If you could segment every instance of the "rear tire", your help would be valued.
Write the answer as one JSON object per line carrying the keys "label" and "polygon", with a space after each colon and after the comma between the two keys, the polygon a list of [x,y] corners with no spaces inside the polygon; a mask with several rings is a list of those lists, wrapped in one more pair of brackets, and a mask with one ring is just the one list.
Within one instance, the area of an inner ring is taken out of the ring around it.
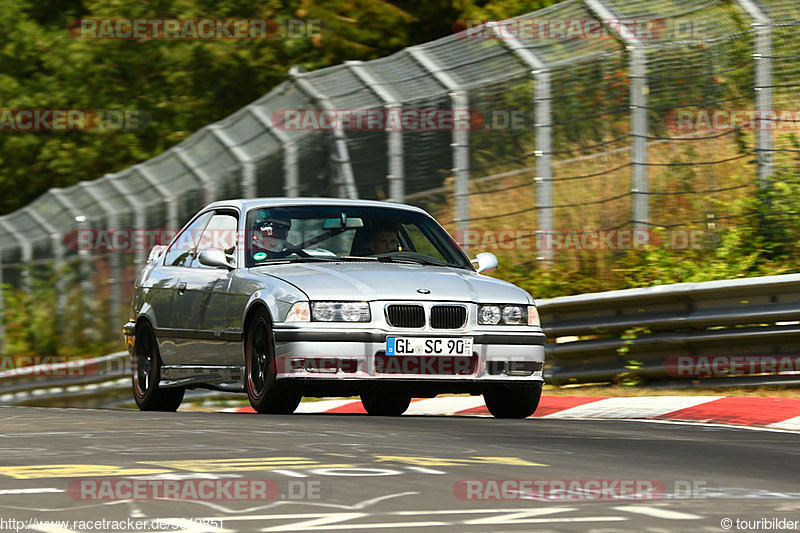
{"label": "rear tire", "polygon": [[277,381],[277,368],[271,322],[265,309],[258,309],[252,319],[247,330],[245,347],[246,369],[246,388],[251,405],[256,412],[263,414],[292,414],[300,403],[302,397],[291,385]]}
{"label": "rear tire", "polygon": [[159,353],[157,340],[152,328],[149,323],[144,323],[137,329],[135,337],[132,375],[133,395],[136,403],[141,411],[156,411],[173,412],[177,410],[181,403],[185,392],[184,388],[164,389],[159,388],[161,362]]}
{"label": "rear tire", "polygon": [[401,416],[409,407],[411,398],[408,394],[400,393],[363,393],[361,397],[362,404],[369,415],[374,416]]}
{"label": "rear tire", "polygon": [[490,413],[496,418],[517,419],[526,418],[532,415],[537,409],[541,395],[541,384],[533,385],[511,387],[484,392],[483,396],[487,407]]}

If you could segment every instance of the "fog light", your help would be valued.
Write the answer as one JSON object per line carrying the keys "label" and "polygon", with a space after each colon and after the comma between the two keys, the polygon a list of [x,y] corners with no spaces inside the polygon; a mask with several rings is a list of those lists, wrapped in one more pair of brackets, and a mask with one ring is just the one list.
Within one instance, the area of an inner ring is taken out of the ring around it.
{"label": "fog light", "polygon": [[513,376],[522,377],[531,375],[535,372],[542,369],[543,364],[541,362],[529,361],[508,361],[506,368],[506,375]]}

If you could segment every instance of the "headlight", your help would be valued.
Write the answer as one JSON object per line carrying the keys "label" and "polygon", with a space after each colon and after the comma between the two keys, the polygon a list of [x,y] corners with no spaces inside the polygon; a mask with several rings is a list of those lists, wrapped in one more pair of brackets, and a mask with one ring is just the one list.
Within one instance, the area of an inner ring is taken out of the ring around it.
{"label": "headlight", "polygon": [[478,318],[478,323],[484,325],[495,325],[499,323],[501,318],[501,311],[499,306],[491,305],[488,305],[479,307]]}
{"label": "headlight", "polygon": [[369,322],[371,318],[368,302],[315,302],[311,304],[311,316],[313,321],[336,322]]}
{"label": "headlight", "polygon": [[481,305],[478,310],[478,325],[527,325],[531,323],[530,319],[531,313],[530,308],[535,313],[535,306],[510,305]]}
{"label": "headlight", "polygon": [[516,306],[507,306],[503,308],[502,317],[504,324],[511,324],[515,325],[523,323],[523,312],[522,307]]}

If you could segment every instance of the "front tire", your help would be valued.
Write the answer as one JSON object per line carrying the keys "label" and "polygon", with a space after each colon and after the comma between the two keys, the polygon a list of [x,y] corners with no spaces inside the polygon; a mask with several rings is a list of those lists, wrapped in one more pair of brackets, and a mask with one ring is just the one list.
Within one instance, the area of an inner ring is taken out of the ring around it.
{"label": "front tire", "polygon": [[292,414],[300,403],[302,396],[289,385],[277,381],[277,367],[275,359],[271,322],[267,313],[264,309],[259,309],[253,317],[247,331],[245,347],[246,369],[246,388],[250,403],[256,412],[264,414]]}
{"label": "front tire", "polygon": [[363,393],[361,397],[362,404],[369,415],[374,416],[401,416],[409,407],[411,398],[408,394],[400,393]]}
{"label": "front tire", "polygon": [[536,385],[516,386],[484,392],[483,396],[487,407],[490,413],[496,418],[518,419],[530,417],[537,410],[541,395],[541,384]]}
{"label": "front tire", "polygon": [[159,388],[161,362],[158,350],[158,344],[152,328],[148,322],[140,326],[136,332],[134,344],[133,377],[132,375],[133,395],[136,403],[141,411],[158,411],[173,412],[177,410],[181,403],[185,392],[184,388],[166,389]]}

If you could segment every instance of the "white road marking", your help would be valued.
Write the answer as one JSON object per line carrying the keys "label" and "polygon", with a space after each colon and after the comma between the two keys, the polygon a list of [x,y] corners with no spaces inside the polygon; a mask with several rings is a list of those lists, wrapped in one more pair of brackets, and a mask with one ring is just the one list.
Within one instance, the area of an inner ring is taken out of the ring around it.
{"label": "white road marking", "polygon": [[456,396],[454,397],[448,397],[424,399],[412,402],[404,415],[451,415],[459,411],[465,410],[484,405],[484,401],[482,396],[478,396],[460,397]]}
{"label": "white road marking", "polygon": [[653,517],[671,520],[690,520],[704,518],[699,515],[663,509],[656,507],[641,505],[616,506],[613,509],[621,511]]}
{"label": "white road marking", "polygon": [[[223,520],[227,522],[284,520],[290,523],[259,529],[264,532],[315,530],[347,530],[401,528],[417,528],[462,525],[491,525],[569,523],[604,522],[615,522],[628,521],[626,517],[618,516],[560,517],[546,516],[558,513],[576,511],[577,507],[557,507],[536,509],[470,509],[401,511],[372,513],[366,512],[344,512],[332,513],[328,512],[285,514],[262,514],[231,516],[206,517],[198,520]],[[363,523],[353,523],[354,520],[384,516],[427,516],[429,515],[452,515],[453,519],[446,521],[420,521],[408,522],[388,521]],[[491,516],[463,520],[463,515],[482,514]]]}
{"label": "white road marking", "polygon": [[302,402],[295,411],[295,413],[322,413],[340,407],[352,404],[360,404],[360,400],[347,399],[345,400],[324,400],[318,401]]}
{"label": "white road marking", "polygon": [[619,516],[593,516],[589,517],[580,517],[566,518],[558,517],[538,518],[507,520],[500,519],[494,520],[488,518],[484,519],[464,522],[464,524],[474,525],[479,524],[497,525],[518,524],[541,524],[564,523],[597,522],[614,522],[627,521],[627,518]]}
{"label": "white road marking", "polygon": [[287,477],[302,478],[308,477],[307,475],[300,472],[290,470],[280,469],[269,470],[275,474],[276,473],[287,476]]}
{"label": "white road marking", "polygon": [[49,525],[42,525],[38,527],[31,527],[31,530],[40,532],[45,533],[79,533],[79,532],[69,529],[61,527],[56,525],[51,524]]}
{"label": "white road marking", "polygon": [[406,469],[408,470],[415,471],[420,473],[429,474],[435,474],[440,475],[446,473],[443,471],[422,467],[416,466],[407,466]]}
{"label": "white road marking", "polygon": [[30,488],[28,489],[0,489],[0,495],[28,494],[53,493],[61,493],[66,491],[61,489],[51,488]]}
{"label": "white road marking", "polygon": [[642,418],[660,416],[675,411],[699,405],[723,398],[722,396],[688,396],[684,397],[653,396],[649,397],[609,398],[570,408],[541,417],[545,419],[560,418]]}
{"label": "white road marking", "polygon": [[800,431],[800,416],[792,418],[770,424],[767,427],[775,429],[780,429]]}
{"label": "white road marking", "polygon": [[[228,514],[206,519],[211,520],[249,520],[263,518],[260,516],[250,516],[242,514],[244,513],[251,513],[284,506],[300,505],[305,506],[319,507],[327,509],[337,509],[349,511],[364,509],[380,502],[394,498],[420,494],[417,492],[405,492],[401,493],[391,494],[369,499],[353,504],[338,504],[309,501],[294,501],[282,500],[274,501],[268,504],[244,509],[236,508],[230,508],[224,505],[214,503],[205,501],[194,501],[192,503],[210,508],[221,513],[226,513]],[[240,516],[231,515],[230,513],[241,513]]]}
{"label": "white road marking", "polygon": [[475,509],[453,510],[399,511],[388,513],[394,515],[418,515],[422,513],[426,515],[449,514],[486,514],[509,513],[524,513],[530,516],[538,516],[563,512],[569,512],[579,510],[575,507],[549,507],[537,509],[522,509],[517,508],[503,509]]}
{"label": "white road marking", "polygon": [[349,521],[370,516],[370,513],[357,513],[341,513],[331,514],[327,513],[287,515],[276,515],[276,519],[309,518],[312,519],[299,522],[292,522],[288,524],[261,529],[262,532],[283,531],[318,530],[339,530],[384,528],[391,527],[424,527],[448,525],[444,522],[435,522],[431,521],[421,522],[393,523],[395,522],[360,524],[354,524]]}
{"label": "white road marking", "polygon": [[[772,424],[772,427],[760,426],[747,426],[734,424],[710,422],[687,421],[648,419],[631,419],[626,421],[637,423],[644,423],[704,427],[719,429],[736,429],[754,431],[781,433],[797,434],[799,430],[785,429],[780,429],[776,427],[779,423]],[[584,418],[580,420],[592,420],[592,418]]]}

